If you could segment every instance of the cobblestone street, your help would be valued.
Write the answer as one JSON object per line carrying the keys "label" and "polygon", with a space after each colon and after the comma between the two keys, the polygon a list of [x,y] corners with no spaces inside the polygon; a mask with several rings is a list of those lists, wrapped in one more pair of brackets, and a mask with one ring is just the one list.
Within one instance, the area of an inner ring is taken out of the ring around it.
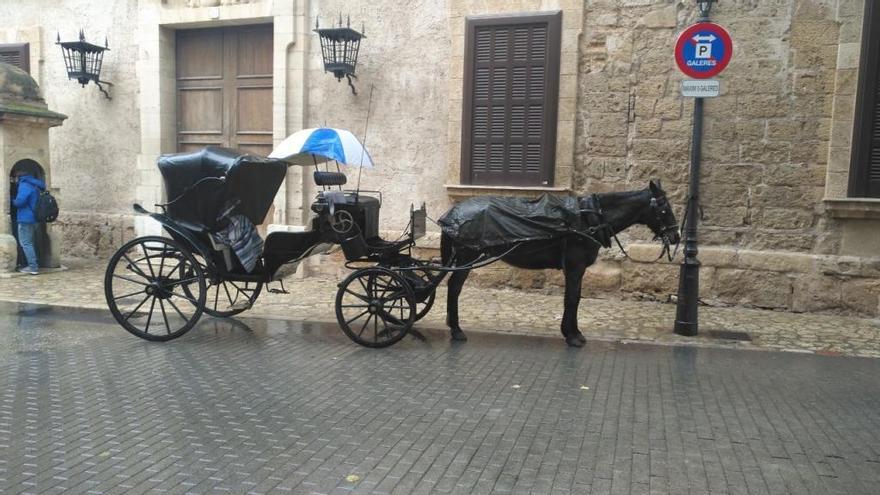
{"label": "cobblestone street", "polygon": [[120,329],[104,311],[2,303],[0,315],[0,491],[7,493],[545,493],[875,493],[880,479],[880,384],[880,360],[690,347],[590,342],[584,350],[567,349],[558,339],[476,333],[463,345],[452,345],[441,331],[426,331],[425,341],[411,338],[383,351],[361,348],[348,341],[334,325],[245,318],[240,321],[205,318],[194,331],[174,342],[159,344],[139,340]]}
{"label": "cobblestone street", "polygon": [[[731,346],[754,349],[770,349],[856,356],[880,357],[880,320],[876,320],[830,315],[800,314],[762,310],[704,307],[700,311],[700,336],[695,338],[682,337],[672,334],[675,305],[610,299],[583,299],[579,313],[579,327],[590,339],[623,342],[633,341],[704,346]],[[563,303],[561,295],[549,295],[536,292],[481,288],[466,283],[461,300],[461,322],[465,330],[527,335],[558,335]],[[104,263],[73,260],[70,270],[36,276],[0,278],[0,300],[102,309],[107,309],[102,286]],[[309,277],[305,279],[288,279],[285,285],[291,294],[275,294],[264,290],[253,309],[247,312],[246,316],[318,322],[336,322],[333,303],[339,280]],[[418,324],[419,328],[445,328],[445,283],[438,291],[434,310]],[[713,330],[744,332],[753,340],[746,342],[713,338]]]}

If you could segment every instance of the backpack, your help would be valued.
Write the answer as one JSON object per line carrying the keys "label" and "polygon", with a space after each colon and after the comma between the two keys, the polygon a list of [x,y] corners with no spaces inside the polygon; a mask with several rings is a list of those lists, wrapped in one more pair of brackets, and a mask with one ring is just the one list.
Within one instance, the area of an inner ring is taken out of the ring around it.
{"label": "backpack", "polygon": [[39,191],[39,195],[34,208],[35,219],[41,223],[49,223],[55,221],[59,213],[59,209],[56,199],[46,190]]}

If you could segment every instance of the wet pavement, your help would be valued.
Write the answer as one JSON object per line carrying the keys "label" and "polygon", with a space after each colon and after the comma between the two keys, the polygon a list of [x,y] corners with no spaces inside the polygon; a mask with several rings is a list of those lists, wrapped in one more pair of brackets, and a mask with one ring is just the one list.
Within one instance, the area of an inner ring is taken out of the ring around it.
{"label": "wet pavement", "polygon": [[[753,309],[700,307],[700,336],[683,338],[672,333],[675,305],[644,301],[584,298],[581,303],[578,318],[580,328],[590,339],[617,342],[647,342],[660,344],[779,350],[837,355],[880,357],[880,320],[831,315],[793,313]],[[562,295],[520,290],[482,288],[472,284],[466,284],[460,300],[461,323],[465,330],[524,335],[546,335],[561,339],[559,328],[563,308]],[[16,276],[0,279],[0,300],[102,309],[106,309],[103,286],[105,261],[85,260],[66,260],[71,270],[34,276]],[[246,316],[288,320],[335,322],[334,303],[338,283],[348,271],[340,270],[340,277],[334,279],[311,277],[303,279],[288,279],[285,285],[290,294],[276,294],[264,290]],[[421,323],[424,328],[445,328],[446,287],[441,285],[434,308]],[[744,336],[751,340],[731,338]]]}
{"label": "wet pavement", "polygon": [[787,353],[590,341],[585,349],[567,349],[561,339],[472,332],[467,343],[455,346],[442,331],[426,330],[385,350],[362,349],[346,339],[335,325],[252,318],[221,320],[206,317],[186,336],[165,344],[140,341],[113,323],[107,311],[0,303],[0,490],[4,493],[599,493],[876,493],[880,476],[880,360]]}

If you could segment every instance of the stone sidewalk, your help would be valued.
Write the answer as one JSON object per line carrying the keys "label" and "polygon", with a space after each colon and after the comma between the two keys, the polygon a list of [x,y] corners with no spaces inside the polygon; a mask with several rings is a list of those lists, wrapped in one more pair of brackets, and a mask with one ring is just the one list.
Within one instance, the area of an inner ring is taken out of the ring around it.
{"label": "stone sidewalk", "polygon": [[[702,307],[700,311],[700,336],[692,338],[678,336],[672,333],[675,305],[610,299],[584,299],[580,306],[579,327],[589,339],[622,342],[643,342],[780,350],[835,355],[880,357],[880,321],[832,315],[798,314],[753,309]],[[461,322],[465,332],[472,331],[534,335],[558,335],[562,311],[562,296],[535,292],[481,288],[466,284],[461,300]],[[103,289],[103,261],[66,260],[69,270],[35,276],[14,276],[0,279],[0,300],[105,309]],[[242,316],[294,320],[335,322],[334,303],[337,279],[317,278],[296,279],[292,277],[284,284],[291,294],[263,293],[253,308]],[[418,325],[424,328],[445,328],[445,288],[440,289],[433,311]],[[752,341],[733,340],[723,332],[745,332]]]}

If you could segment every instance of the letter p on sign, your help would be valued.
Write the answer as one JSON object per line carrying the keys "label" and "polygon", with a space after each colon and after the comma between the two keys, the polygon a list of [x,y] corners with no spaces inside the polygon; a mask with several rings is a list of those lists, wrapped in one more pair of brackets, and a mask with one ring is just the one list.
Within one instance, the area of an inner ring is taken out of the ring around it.
{"label": "letter p on sign", "polygon": [[700,59],[707,59],[711,58],[712,45],[709,43],[698,43],[695,48],[696,49],[695,58]]}

